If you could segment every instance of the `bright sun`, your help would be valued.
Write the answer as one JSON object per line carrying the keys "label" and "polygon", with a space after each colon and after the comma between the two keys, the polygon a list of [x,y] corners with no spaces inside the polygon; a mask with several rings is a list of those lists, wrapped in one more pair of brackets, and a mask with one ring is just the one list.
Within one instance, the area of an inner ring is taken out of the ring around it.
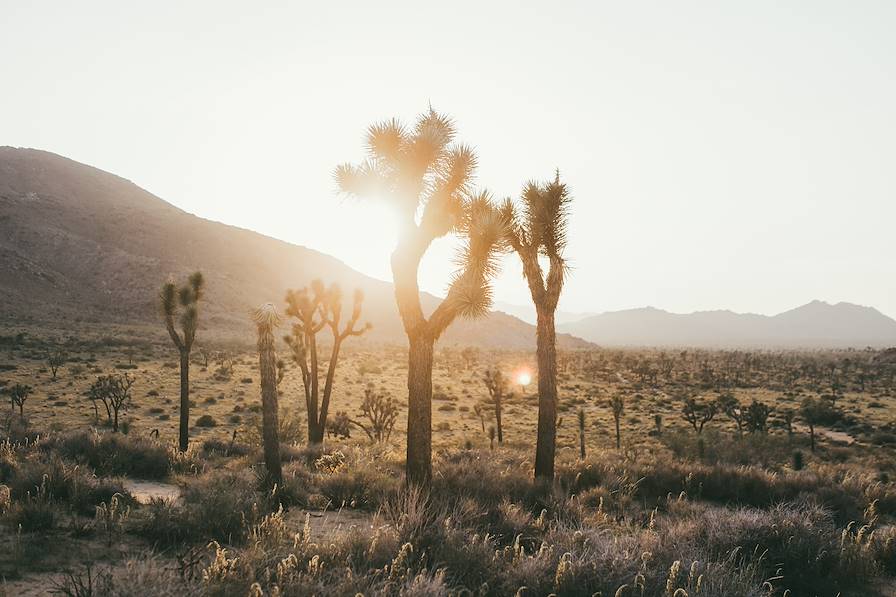
{"label": "bright sun", "polygon": [[517,373],[517,383],[522,386],[527,386],[531,381],[531,372],[524,370]]}

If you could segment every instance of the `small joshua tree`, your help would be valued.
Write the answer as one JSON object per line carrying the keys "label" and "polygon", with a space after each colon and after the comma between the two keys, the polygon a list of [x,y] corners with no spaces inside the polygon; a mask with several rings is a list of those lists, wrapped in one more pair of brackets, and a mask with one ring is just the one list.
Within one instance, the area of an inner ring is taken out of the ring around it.
{"label": "small joshua tree", "polygon": [[362,429],[370,439],[378,443],[389,440],[398,415],[398,406],[392,397],[387,397],[376,392],[372,387],[368,386],[365,390],[364,398],[360,407],[360,414],[367,419],[368,423],[352,420],[352,423]]}
{"label": "small joshua tree", "polygon": [[580,454],[580,458],[584,461],[586,457],[585,434],[585,426],[586,418],[584,409],[580,407],[578,411],[578,428],[579,432]]}
{"label": "small joshua tree", "polygon": [[265,462],[269,484],[278,486],[282,485],[282,471],[279,445],[278,400],[277,386],[279,382],[279,373],[274,346],[274,330],[280,323],[280,318],[272,304],[268,303],[254,312],[254,318],[257,328],[257,344],[261,384],[262,416],[262,436]]}
{"label": "small joshua tree", "polygon": [[771,413],[771,409],[763,403],[755,400],[746,409],[746,417],[747,427],[750,433],[758,433],[766,434],[768,429],[768,419]]}
{"label": "small joshua tree", "polygon": [[825,404],[817,398],[807,397],[801,403],[799,412],[800,416],[809,428],[810,434],[810,448],[811,452],[815,453],[815,432],[816,426],[820,424],[828,418],[833,408]]}
{"label": "small joshua tree", "polygon": [[21,417],[23,414],[23,407],[25,402],[32,391],[31,386],[22,384],[16,384],[10,387],[3,388],[3,392],[9,396],[12,409],[18,408]]}
{"label": "small joshua tree", "polygon": [[612,410],[615,425],[616,441],[616,448],[621,449],[621,442],[620,423],[621,417],[624,412],[625,403],[625,399],[623,395],[619,395],[617,394],[607,401]]}
{"label": "small joshua tree", "polygon": [[781,412],[783,422],[788,435],[788,441],[792,443],[793,431],[793,423],[795,418],[796,412],[792,409],[786,409]]}
{"label": "small joshua tree", "polygon": [[112,374],[98,377],[89,390],[89,395],[94,404],[95,413],[98,413],[97,402],[101,402],[105,408],[107,416],[107,422],[112,425],[113,431],[117,432],[119,428],[119,413],[130,401],[131,397],[130,390],[134,380],[126,374]]}
{"label": "small joshua tree", "polygon": [[[288,315],[294,318],[292,334],[285,337],[294,361],[301,369],[306,402],[308,433],[308,446],[323,445],[331,396],[341,345],[347,338],[354,336],[360,336],[371,328],[370,323],[358,327],[363,301],[363,292],[355,290],[352,312],[347,322],[342,326],[342,293],[338,285],[332,285],[327,289],[320,280],[313,280],[311,287],[296,291],[289,291],[286,298]],[[330,329],[333,339],[322,396],[320,396],[319,363],[317,336],[326,326]]]}
{"label": "small joshua tree", "polygon": [[483,379],[489,393],[490,401],[494,408],[497,437],[498,443],[503,443],[502,410],[502,401],[504,397],[508,395],[509,384],[505,376],[497,369],[490,369],[486,371]]}
{"label": "small joshua tree", "polygon": [[46,355],[46,360],[51,372],[52,380],[55,381],[59,370],[67,361],[67,354],[62,349],[56,348],[47,350]]}
{"label": "small joshua tree", "polygon": [[683,418],[691,425],[698,436],[702,435],[704,426],[714,418],[718,411],[718,406],[716,402],[711,401],[699,400],[692,397],[686,397],[683,401],[682,414]]}
{"label": "small joshua tree", "polygon": [[477,402],[473,407],[473,411],[476,416],[480,421],[483,434],[486,430],[485,421],[485,411],[480,403]]}
{"label": "small joshua tree", "polygon": [[490,450],[494,450],[495,439],[496,435],[495,427],[490,425],[488,431],[488,433],[490,441]]}
{"label": "small joshua tree", "polygon": [[[201,272],[196,272],[189,276],[188,283],[179,288],[171,281],[164,285],[160,294],[162,310],[167,330],[172,341],[178,350],[180,358],[180,406],[179,429],[179,451],[184,452],[188,449],[189,433],[189,379],[190,357],[198,325],[198,303],[203,294],[204,280]],[[176,329],[176,319],[180,326],[181,334]]]}
{"label": "small joshua tree", "polygon": [[724,393],[719,399],[718,403],[719,407],[731,420],[735,422],[739,436],[742,435],[744,425],[748,415],[744,410],[740,403],[734,395],[730,393]]}

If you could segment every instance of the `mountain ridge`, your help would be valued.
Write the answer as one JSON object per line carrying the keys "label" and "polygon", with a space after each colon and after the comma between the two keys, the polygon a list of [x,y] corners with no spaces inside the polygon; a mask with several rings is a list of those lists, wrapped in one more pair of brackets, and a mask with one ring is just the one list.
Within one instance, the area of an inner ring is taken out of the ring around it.
{"label": "mountain ridge", "polygon": [[774,315],[739,313],[726,309],[675,313],[649,306],[645,307],[608,312],[558,326],[559,330],[577,335],[598,344],[622,346],[668,346],[803,348],[845,348],[884,347],[896,344],[896,322],[875,308],[842,301],[834,304],[816,299],[805,304]]}
{"label": "mountain ridge", "polygon": [[[191,271],[202,270],[208,283],[201,329],[222,331],[241,338],[251,338],[254,331],[247,313],[266,301],[281,306],[287,289],[305,286],[314,278],[341,284],[347,291],[360,287],[365,293],[364,319],[375,324],[366,341],[388,343],[406,343],[391,284],[360,274],[330,255],[239,227],[201,218],[162,200],[123,177],[41,150],[0,146],[0,322],[45,321],[63,328],[68,321],[148,324],[161,322],[157,312],[157,291],[167,278],[181,279]],[[439,344],[510,348],[535,348],[535,327],[503,313],[493,313],[477,321],[459,320],[447,329]],[[589,343],[563,334],[557,342],[567,348],[586,348]],[[423,311],[430,313],[441,299],[423,292]]]}

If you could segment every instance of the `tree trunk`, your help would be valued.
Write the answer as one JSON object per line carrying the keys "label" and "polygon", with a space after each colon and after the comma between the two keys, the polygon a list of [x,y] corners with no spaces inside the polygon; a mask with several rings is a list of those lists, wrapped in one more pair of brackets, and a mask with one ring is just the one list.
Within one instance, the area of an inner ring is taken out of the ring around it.
{"label": "tree trunk", "polygon": [[500,395],[496,395],[495,406],[496,424],[497,438],[499,444],[503,443],[502,416],[502,408],[501,399]]}
{"label": "tree trunk", "polygon": [[431,480],[432,468],[432,376],[434,339],[425,333],[419,332],[409,336],[408,387],[407,457],[406,472],[408,484],[427,486]]}
{"label": "tree trunk", "polygon": [[556,375],[556,358],[554,313],[539,309],[537,316],[537,352],[539,400],[535,465],[535,479],[552,483],[554,476],[554,466],[556,447],[556,412],[557,408]]}
{"label": "tree trunk", "polygon": [[278,431],[279,427],[278,412],[277,372],[273,333],[269,326],[259,325],[259,337],[258,342],[260,375],[261,380],[262,419],[263,444],[265,463],[271,485],[282,485],[282,475]]}
{"label": "tree trunk", "polygon": [[189,352],[183,350],[180,355],[180,408],[179,431],[179,451],[186,452],[188,448],[189,432]]}
{"label": "tree trunk", "polygon": [[586,458],[586,450],[584,430],[582,427],[580,430],[580,458],[584,461]]}
{"label": "tree trunk", "polygon": [[619,419],[620,418],[615,418],[616,443],[616,446],[617,450],[621,448],[620,424]]}

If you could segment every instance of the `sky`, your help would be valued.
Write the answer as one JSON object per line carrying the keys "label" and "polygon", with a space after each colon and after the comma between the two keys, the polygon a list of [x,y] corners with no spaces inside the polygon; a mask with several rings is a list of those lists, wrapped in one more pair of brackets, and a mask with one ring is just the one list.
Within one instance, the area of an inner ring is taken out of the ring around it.
{"label": "sky", "polygon": [[[123,176],[184,210],[326,252],[371,276],[390,280],[389,254],[394,243],[394,224],[387,209],[339,197],[331,175],[336,164],[363,158],[363,135],[368,124],[395,116],[409,123],[429,105],[454,117],[460,140],[476,147],[479,157],[478,184],[498,197],[517,196],[528,179],[549,179],[558,167],[574,198],[567,255],[573,268],[559,307],[568,312],[598,312],[650,305],[676,312],[715,309],[774,314],[816,299],[862,303],[896,317],[896,3],[804,1],[457,2],[59,2],[0,0],[0,144],[45,149]],[[420,270],[421,287],[443,294],[452,269],[453,239],[443,239],[432,248]],[[497,300],[524,305],[530,301],[517,259],[509,257],[494,289]]]}

